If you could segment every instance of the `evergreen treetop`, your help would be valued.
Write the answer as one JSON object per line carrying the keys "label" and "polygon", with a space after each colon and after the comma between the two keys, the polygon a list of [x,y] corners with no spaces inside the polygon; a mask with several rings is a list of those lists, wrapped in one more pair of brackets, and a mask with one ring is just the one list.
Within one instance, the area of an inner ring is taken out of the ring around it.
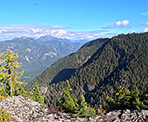
{"label": "evergreen treetop", "polygon": [[19,81],[19,79],[23,74],[24,71],[18,72],[17,70],[21,68],[21,63],[18,63],[17,60],[18,56],[17,53],[12,53],[14,52],[9,49],[7,49],[7,54],[1,53],[0,56],[0,78],[1,88],[0,90],[4,89],[9,96],[10,96],[14,95],[17,90],[18,90],[20,86],[24,85],[24,83]]}

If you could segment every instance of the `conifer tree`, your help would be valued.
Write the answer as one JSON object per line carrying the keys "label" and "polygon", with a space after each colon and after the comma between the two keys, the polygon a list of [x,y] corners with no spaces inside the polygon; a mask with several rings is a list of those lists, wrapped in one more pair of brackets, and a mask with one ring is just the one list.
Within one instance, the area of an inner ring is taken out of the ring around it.
{"label": "conifer tree", "polygon": [[140,110],[142,108],[147,108],[147,107],[144,103],[144,102],[140,100],[140,97],[142,96],[140,96],[138,88],[136,87],[134,91],[131,94],[129,90],[121,86],[120,86],[116,92],[115,93],[116,97],[114,98],[112,98],[108,96],[107,97],[106,99],[109,105],[109,108],[112,109],[127,109],[136,110],[134,109]]}
{"label": "conifer tree", "polygon": [[96,111],[94,109],[87,105],[87,101],[86,103],[85,98],[83,94],[82,93],[80,103],[76,113],[77,113],[78,116],[89,116],[97,114],[96,113]]}
{"label": "conifer tree", "polygon": [[35,82],[35,84],[33,88],[32,95],[32,99],[36,101],[37,102],[41,103],[41,104],[45,105],[44,100],[44,95],[42,95],[37,84],[37,82]]}
{"label": "conifer tree", "polygon": [[5,90],[8,95],[10,96],[14,95],[17,90],[18,90],[21,85],[24,85],[24,83],[20,82],[19,79],[23,74],[24,71],[19,72],[17,71],[20,67],[21,69],[21,63],[18,63],[17,60],[18,56],[17,53],[12,53],[14,52],[9,49],[7,49],[7,54],[4,55],[4,53],[1,53],[0,56],[0,77],[1,89]]}
{"label": "conifer tree", "polygon": [[82,93],[81,98],[80,104],[77,111],[77,115],[82,116],[88,116],[88,114],[87,103],[86,103],[84,95]]}
{"label": "conifer tree", "polygon": [[60,110],[65,110],[65,112],[74,112],[77,108],[77,99],[75,98],[73,92],[71,95],[70,92],[70,85],[68,80],[66,81],[66,85],[64,89],[63,90],[63,95],[60,101],[59,100]]}
{"label": "conifer tree", "polygon": [[131,107],[131,108],[135,108],[139,110],[140,110],[141,104],[139,92],[138,88],[136,86],[136,88],[131,95],[131,101],[130,99]]}
{"label": "conifer tree", "polygon": [[27,96],[28,92],[26,92],[22,86],[21,86],[16,93],[16,95],[20,95],[28,97]]}
{"label": "conifer tree", "polygon": [[78,104],[78,100],[74,97],[74,95],[71,90],[70,85],[68,79],[66,82],[66,85],[64,89],[63,90],[63,95],[60,101],[59,100],[60,110],[64,110],[66,112],[70,112],[74,114],[75,115],[82,116],[86,116],[95,115],[95,113],[96,111],[92,108],[89,106],[88,108],[87,101],[86,103],[85,98],[83,94],[81,96],[80,104]]}
{"label": "conifer tree", "polygon": [[144,109],[148,109],[148,94],[146,93],[144,94],[143,92],[141,96],[141,102],[142,100],[141,104],[141,108]]}

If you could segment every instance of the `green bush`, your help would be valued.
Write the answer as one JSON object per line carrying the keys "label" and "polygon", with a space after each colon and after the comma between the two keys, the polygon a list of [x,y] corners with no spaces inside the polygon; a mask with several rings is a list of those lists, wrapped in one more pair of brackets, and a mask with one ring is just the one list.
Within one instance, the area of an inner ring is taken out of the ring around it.
{"label": "green bush", "polygon": [[148,109],[147,98],[148,95],[146,94],[140,94],[138,88],[137,88],[133,91],[131,92],[127,89],[121,86],[120,86],[115,93],[115,97],[114,98],[107,96],[106,100],[108,104],[108,107],[110,110],[115,109],[123,109],[121,110],[125,109],[136,110],[144,109]]}

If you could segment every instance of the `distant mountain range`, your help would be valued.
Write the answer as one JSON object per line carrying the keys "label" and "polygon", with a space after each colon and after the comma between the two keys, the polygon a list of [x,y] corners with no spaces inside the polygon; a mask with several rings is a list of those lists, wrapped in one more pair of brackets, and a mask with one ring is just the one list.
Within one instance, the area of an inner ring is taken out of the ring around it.
{"label": "distant mountain range", "polygon": [[102,39],[101,37],[100,39],[94,40],[84,44],[78,51],[58,60],[44,71],[41,75],[27,85],[27,87],[28,89],[33,86],[33,85],[36,81],[40,86],[44,85],[47,86],[50,84],[57,83],[67,79],[68,78],[76,71],[76,69],[83,65],[97,50],[100,47],[108,40],[108,38]]}
{"label": "distant mountain range", "polygon": [[22,82],[24,80],[27,82],[31,81],[33,79],[41,73],[48,67],[60,58],[65,56],[76,51],[81,47],[84,42],[84,41],[71,42],[70,40],[58,38],[53,37],[49,35],[46,36],[44,36],[37,39],[27,37],[15,38],[11,40],[3,41],[0,42],[0,52],[6,52],[6,49],[9,48],[16,53],[18,53],[19,56],[18,61],[23,63],[22,64],[23,70],[25,71],[23,77],[21,78]]}
{"label": "distant mountain range", "polygon": [[[121,34],[106,40],[104,44],[97,47],[97,43],[99,43],[100,39],[90,42],[86,44],[77,52],[73,54],[59,60],[41,74],[38,78],[38,83],[47,85],[42,85],[41,90],[47,97],[46,101],[49,106],[53,106],[57,105],[57,102],[62,94],[62,90],[65,85],[66,78],[70,81],[71,86],[77,98],[79,98],[82,93],[84,94],[87,102],[91,105],[95,107],[99,106],[99,104],[105,105],[105,100],[107,95],[111,96],[115,95],[113,93],[120,85],[132,90],[138,87],[141,92],[148,92],[148,36],[148,32],[146,33],[142,33],[138,34],[134,33],[130,34]],[[59,69],[59,68],[53,68],[65,64],[61,62],[68,62],[68,66],[73,65],[69,68],[67,67]],[[95,51],[90,51],[91,45],[89,48],[90,43],[95,44],[91,47]],[[86,49],[83,54],[78,52],[85,48]],[[49,78],[46,76],[50,76],[50,80],[43,80]],[[71,70],[73,74],[68,75]],[[72,55],[74,60],[71,60]],[[49,74],[53,71],[52,77],[51,74]],[[76,62],[80,62],[82,63],[74,63]],[[79,65],[76,66],[76,64],[81,64]],[[90,55],[88,52],[91,52]],[[81,58],[84,57],[84,60]],[[83,55],[86,54],[86,56]]]}

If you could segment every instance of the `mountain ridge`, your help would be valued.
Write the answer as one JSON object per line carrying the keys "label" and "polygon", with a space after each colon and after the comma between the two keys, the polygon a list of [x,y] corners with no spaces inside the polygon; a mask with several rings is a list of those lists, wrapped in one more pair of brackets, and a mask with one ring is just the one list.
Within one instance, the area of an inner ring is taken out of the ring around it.
{"label": "mountain ridge", "polygon": [[[18,62],[22,62],[22,66],[25,71],[25,72],[21,80],[25,80],[28,82],[35,78],[37,76],[48,67],[53,63],[60,58],[65,56],[78,50],[78,49],[82,44],[82,42],[76,43],[69,41],[65,39],[56,38],[51,36],[44,36],[46,37],[41,37],[37,39],[32,38],[28,37],[23,37],[17,38],[11,39],[13,40],[0,41],[0,52],[6,52],[6,49],[9,48],[13,51],[19,55]],[[44,39],[45,38],[47,39]]]}
{"label": "mountain ridge", "polygon": [[[139,34],[134,33],[130,34],[121,34],[117,36],[110,38],[102,47],[98,49],[84,65],[78,69],[76,70],[75,74],[71,75],[67,80],[69,80],[72,88],[74,91],[75,95],[79,98],[80,94],[84,94],[88,103],[93,106],[96,107],[100,105],[98,104],[106,105],[105,100],[107,95],[113,95],[113,91],[117,89],[118,86],[124,86],[129,89],[132,90],[136,88],[134,87],[138,87],[141,92],[147,92],[148,90],[146,86],[148,85],[148,76],[146,75],[148,72],[148,33],[141,33]],[[65,84],[65,82],[61,82],[57,84],[51,84],[48,88],[46,94],[48,97],[47,101],[48,105],[56,105],[58,100],[60,99],[60,95],[62,94],[62,90]],[[53,96],[55,97],[57,98],[53,98]]]}

